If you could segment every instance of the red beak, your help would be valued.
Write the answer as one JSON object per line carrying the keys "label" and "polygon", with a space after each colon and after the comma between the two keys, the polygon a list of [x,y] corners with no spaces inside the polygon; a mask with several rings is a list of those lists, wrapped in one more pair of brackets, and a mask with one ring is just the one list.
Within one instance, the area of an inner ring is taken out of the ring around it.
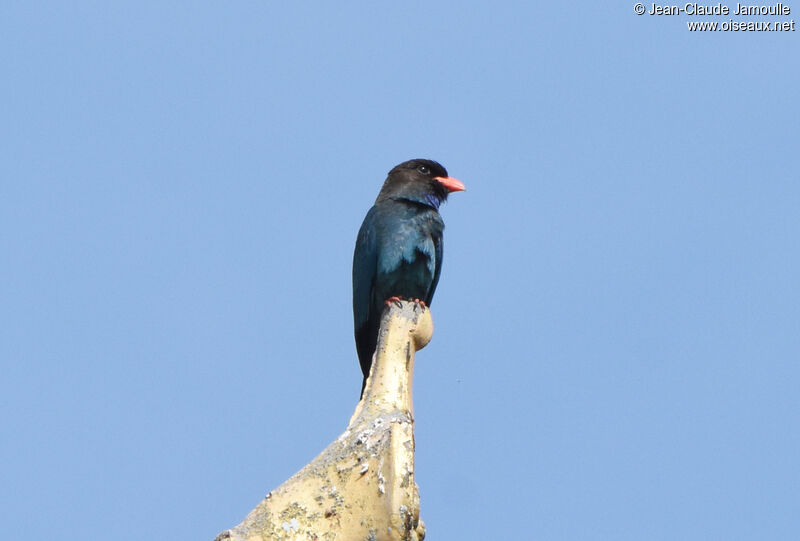
{"label": "red beak", "polygon": [[459,180],[452,177],[433,177],[437,181],[448,190],[448,192],[462,191],[466,190],[464,184]]}

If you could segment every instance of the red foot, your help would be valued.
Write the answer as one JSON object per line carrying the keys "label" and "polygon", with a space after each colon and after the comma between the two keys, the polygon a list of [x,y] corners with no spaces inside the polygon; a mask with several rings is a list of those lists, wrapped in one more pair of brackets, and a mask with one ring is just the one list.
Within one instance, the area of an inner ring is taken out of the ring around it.
{"label": "red foot", "polygon": [[393,296],[386,299],[385,304],[386,306],[390,306],[393,303],[400,308],[401,304],[402,298],[397,296]]}
{"label": "red foot", "polygon": [[[420,306],[424,309],[427,309],[427,305],[424,301],[418,298],[404,299],[398,296],[392,296],[385,300],[385,305],[388,306],[394,304],[399,307],[401,306],[401,301],[406,300],[410,301]],[[416,311],[416,306],[414,308]]]}

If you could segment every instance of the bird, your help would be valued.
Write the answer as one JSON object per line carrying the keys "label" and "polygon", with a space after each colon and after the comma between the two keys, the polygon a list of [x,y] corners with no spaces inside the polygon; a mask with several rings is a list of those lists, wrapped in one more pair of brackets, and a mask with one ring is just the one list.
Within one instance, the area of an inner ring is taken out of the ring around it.
{"label": "bird", "polygon": [[449,193],[466,190],[462,182],[449,176],[445,168],[437,162],[429,159],[413,159],[397,165],[389,172],[374,204],[366,215],[358,233],[354,251],[352,272],[354,331],[357,352],[363,376],[362,397],[376,347],[382,312],[389,303],[403,299],[413,300],[424,307],[430,306],[442,269],[444,224],[438,208],[447,198]]}

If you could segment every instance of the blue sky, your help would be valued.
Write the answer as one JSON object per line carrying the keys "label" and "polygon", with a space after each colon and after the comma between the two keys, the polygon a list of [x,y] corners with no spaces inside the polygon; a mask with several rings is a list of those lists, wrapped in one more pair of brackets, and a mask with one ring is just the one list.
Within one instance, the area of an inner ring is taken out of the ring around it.
{"label": "blue sky", "polygon": [[686,16],[636,16],[632,3],[489,3],[147,2],[18,3],[4,7],[0,30],[3,180],[0,189],[0,377],[2,524],[30,539],[141,539],[168,532],[171,539],[208,539],[240,521],[265,495],[314,457],[344,429],[358,396],[361,378],[352,337],[350,274],[355,234],[391,166],[412,157],[436,158],[468,186],[442,208],[446,229],[444,268],[433,308],[437,333],[418,357],[415,384],[417,479],[430,539],[663,540],[797,539],[800,534],[800,249],[800,180],[797,169],[800,79],[798,33],[688,32]]}

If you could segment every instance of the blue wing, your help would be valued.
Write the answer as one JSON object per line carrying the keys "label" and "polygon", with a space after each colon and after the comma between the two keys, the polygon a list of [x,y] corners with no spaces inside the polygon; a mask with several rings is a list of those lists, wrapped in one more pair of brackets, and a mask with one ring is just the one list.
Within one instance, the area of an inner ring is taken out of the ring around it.
{"label": "blue wing", "polygon": [[432,240],[435,248],[434,257],[434,265],[435,269],[433,275],[433,279],[428,294],[425,299],[426,303],[430,306],[436,288],[438,283],[442,267],[443,255],[443,236],[441,232],[439,232],[432,237]]}
{"label": "blue wing", "polygon": [[366,324],[370,316],[370,308],[377,270],[378,253],[376,239],[376,230],[374,222],[376,221],[376,208],[372,207],[366,216],[358,233],[354,254],[352,275],[353,289],[353,308],[355,329],[357,330]]}

